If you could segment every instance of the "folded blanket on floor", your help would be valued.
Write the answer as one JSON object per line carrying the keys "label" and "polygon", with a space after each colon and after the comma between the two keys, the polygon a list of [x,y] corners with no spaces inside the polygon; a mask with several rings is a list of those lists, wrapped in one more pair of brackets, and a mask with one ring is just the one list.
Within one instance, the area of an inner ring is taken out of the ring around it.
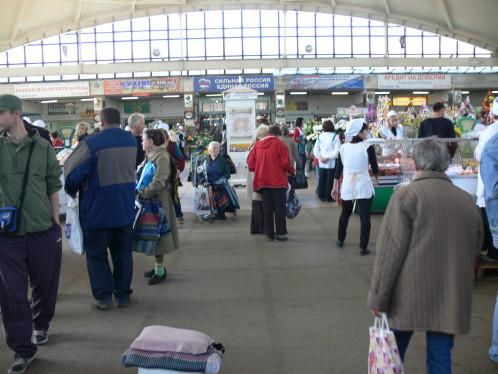
{"label": "folded blanket on floor", "polygon": [[136,367],[154,369],[163,369],[176,370],[186,372],[205,372],[208,360],[212,354],[222,357],[223,353],[213,347],[208,352],[201,354],[192,354],[177,352],[155,352],[138,350],[130,348],[124,354],[122,358],[122,363],[124,367]]}
{"label": "folded blanket on floor", "polygon": [[[138,368],[138,374],[181,374],[186,372],[179,371],[175,370],[159,369]],[[204,372],[190,372],[190,374],[204,374]]]}

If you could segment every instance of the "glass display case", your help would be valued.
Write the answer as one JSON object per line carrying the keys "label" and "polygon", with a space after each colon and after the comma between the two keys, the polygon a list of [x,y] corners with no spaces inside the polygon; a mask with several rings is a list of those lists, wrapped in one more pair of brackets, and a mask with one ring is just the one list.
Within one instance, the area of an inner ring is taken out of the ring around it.
{"label": "glass display case", "polygon": [[[379,213],[384,212],[391,196],[395,189],[399,186],[410,182],[413,178],[415,174],[415,163],[412,157],[414,145],[424,139],[404,139],[388,140],[373,138],[366,141],[372,144],[375,148],[379,170],[379,183],[375,188],[376,195],[375,195],[371,211]],[[461,188],[474,196],[476,195],[478,163],[474,157],[474,151],[478,143],[478,139],[474,139],[456,138],[458,139],[438,139],[444,143],[454,142],[458,145],[457,150],[446,173],[455,185]]]}

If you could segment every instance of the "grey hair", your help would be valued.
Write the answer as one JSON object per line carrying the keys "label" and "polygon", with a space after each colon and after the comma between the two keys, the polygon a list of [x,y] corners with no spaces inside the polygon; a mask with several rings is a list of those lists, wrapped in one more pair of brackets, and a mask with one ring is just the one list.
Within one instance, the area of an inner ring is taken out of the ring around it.
{"label": "grey hair", "polygon": [[143,114],[139,113],[135,113],[131,114],[127,121],[130,128],[132,128],[137,124],[141,122],[144,122],[145,124],[145,117]]}
{"label": "grey hair", "polygon": [[413,151],[413,156],[416,165],[419,170],[444,172],[448,167],[451,161],[449,152],[447,146],[434,138],[436,137],[432,137],[415,144]]}
{"label": "grey hair", "polygon": [[208,151],[209,151],[215,146],[217,146],[219,148],[221,147],[220,143],[216,141],[213,141],[209,143],[208,147]]}
{"label": "grey hair", "polygon": [[256,139],[261,139],[267,136],[269,132],[269,126],[264,124],[262,124],[258,126],[256,130]]}

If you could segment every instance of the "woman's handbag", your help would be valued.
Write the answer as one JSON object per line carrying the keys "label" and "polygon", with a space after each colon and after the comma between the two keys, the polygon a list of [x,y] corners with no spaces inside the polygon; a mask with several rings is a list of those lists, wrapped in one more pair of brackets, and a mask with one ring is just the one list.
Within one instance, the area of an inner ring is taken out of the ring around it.
{"label": "woman's handbag", "polygon": [[149,200],[141,201],[140,210],[137,216],[133,231],[133,250],[144,254],[148,256],[154,256],[157,243],[161,236],[165,235],[171,232],[171,227],[167,220],[165,212],[158,198]]}
{"label": "woman's handbag", "polygon": [[65,233],[69,248],[72,252],[76,254],[81,256],[85,253],[83,245],[83,235],[80,223],[79,217],[79,213],[78,200],[73,198],[68,195],[67,198],[66,219],[65,222]]}
{"label": "woman's handbag", "polygon": [[374,374],[382,373],[385,374],[404,374],[403,364],[398,350],[394,334],[389,327],[386,314],[382,313],[380,317],[375,317],[374,324],[370,329],[370,342],[368,364],[368,374]]}
{"label": "woman's handbag", "polygon": [[308,188],[308,184],[307,179],[303,172],[302,171],[298,171],[293,181],[293,183],[292,187],[295,189],[306,189]]}
{"label": "woman's handbag", "polygon": [[286,201],[286,214],[287,218],[292,219],[296,217],[299,213],[301,208],[301,205],[299,200],[295,192],[294,188],[291,187],[287,192]]}

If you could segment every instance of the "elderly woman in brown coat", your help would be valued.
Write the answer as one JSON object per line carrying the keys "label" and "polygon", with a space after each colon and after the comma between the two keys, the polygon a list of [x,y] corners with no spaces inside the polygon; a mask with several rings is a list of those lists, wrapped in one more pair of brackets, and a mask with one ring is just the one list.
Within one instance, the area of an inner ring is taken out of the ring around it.
{"label": "elderly woman in brown coat", "polygon": [[450,159],[446,146],[431,138],[414,145],[414,157],[417,168],[417,175],[411,184],[394,193],[385,214],[377,241],[377,252],[367,304],[375,314],[385,312],[391,320],[402,360],[414,331],[426,331],[427,353],[427,373],[432,374],[442,374],[451,373],[451,352],[455,335],[468,333],[470,326],[471,300],[474,275],[474,265],[482,244],[482,225],[480,216],[470,195],[453,185],[444,172],[449,164]]}
{"label": "elderly woman in brown coat", "polygon": [[165,280],[167,274],[164,265],[164,255],[173,251],[179,248],[179,238],[176,218],[172,194],[172,180],[171,176],[172,172],[171,163],[168,153],[161,145],[165,143],[165,138],[161,130],[155,129],[148,129],[144,131],[142,145],[146,155],[146,162],[150,163],[154,170],[152,180],[143,188],[138,188],[138,194],[141,199],[149,199],[158,197],[165,212],[167,220],[171,227],[171,232],[161,236],[155,248],[155,264],[153,269],[144,273],[145,277],[149,278],[148,284],[153,285],[159,283]]}

